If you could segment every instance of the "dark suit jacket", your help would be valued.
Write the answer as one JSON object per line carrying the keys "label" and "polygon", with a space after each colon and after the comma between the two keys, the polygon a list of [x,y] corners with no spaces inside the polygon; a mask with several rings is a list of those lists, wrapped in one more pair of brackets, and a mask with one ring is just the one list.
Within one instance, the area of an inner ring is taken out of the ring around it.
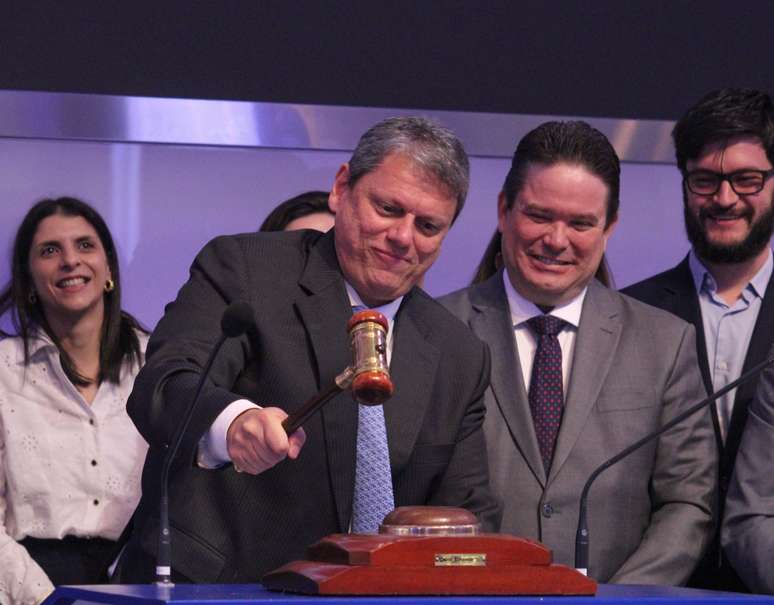
{"label": "dark suit jacket", "polygon": [[[623,289],[622,292],[653,306],[666,310],[694,325],[697,336],[697,356],[703,379],[708,392],[714,391],[707,356],[706,343],[698,297],[687,257],[674,268]],[[734,405],[726,442],[722,443],[716,406],[711,408],[719,456],[719,482],[716,521],[718,526],[723,515],[727,492],[740,442],[747,420],[749,406],[754,395],[759,380],[755,379],[739,387],[734,398]],[[769,281],[743,365],[743,372],[764,360],[774,342],[774,280]],[[712,546],[691,584],[704,587],[720,588],[728,590],[744,590],[743,586],[733,572],[721,563],[718,528]]]}
{"label": "dark suit jacket", "polygon": [[[564,411],[550,473],[545,472],[538,449],[501,271],[485,282],[445,297],[441,301],[489,345],[492,355],[491,387],[485,397],[487,412],[485,425],[493,491],[503,502],[502,531],[542,541],[553,550],[555,562],[572,565],[581,489],[594,469],[704,396],[704,389],[697,369],[693,328],[677,318],[612,291],[592,280],[585,298],[576,339]],[[643,584],[678,584],[685,581],[699,559],[711,533],[711,508],[716,460],[709,413],[699,414],[605,471],[591,488],[589,503],[590,551],[589,574],[598,581]]]}
{"label": "dark suit jacket", "polygon": [[[254,307],[258,337],[229,340],[221,351],[171,474],[171,507],[173,570],[195,582],[257,582],[266,571],[303,556],[306,546],[328,534],[347,531],[351,517],[358,408],[348,393],[339,394],[305,425],[307,440],[298,461],[286,460],[258,476],[235,473],[231,465],[213,471],[200,468],[194,463],[199,440],[226,405],[240,397],[293,411],[325,386],[352,361],[345,329],[352,311],[334,248],[333,235],[302,231],[289,233],[253,234],[217,238],[203,249],[192,266],[190,279],[167,309],[149,343],[147,359],[128,404],[129,413],[150,446],[143,477],[143,496],[135,517],[136,531],[120,565],[120,582],[147,580],[147,555],[155,552],[159,471],[168,444],[191,397],[200,371],[220,331],[218,321],[227,304],[239,299]],[[415,504],[440,504],[466,507],[479,515],[486,529],[495,529],[498,519],[497,507],[488,489],[488,469],[482,427],[484,413],[483,394],[489,381],[489,360],[486,348],[461,323],[418,288],[407,293],[396,317],[391,373],[397,391],[385,409],[396,506]]]}

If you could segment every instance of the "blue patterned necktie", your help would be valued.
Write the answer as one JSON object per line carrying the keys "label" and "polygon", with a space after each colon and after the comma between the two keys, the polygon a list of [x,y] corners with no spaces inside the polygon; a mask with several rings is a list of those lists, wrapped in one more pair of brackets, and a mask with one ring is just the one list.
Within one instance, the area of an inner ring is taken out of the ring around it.
{"label": "blue patterned necktie", "polygon": [[537,439],[546,474],[549,472],[563,413],[563,403],[562,353],[557,335],[566,324],[564,320],[548,315],[532,317],[526,322],[538,336],[538,344],[533,363],[528,398]]}
{"label": "blue patterned necktie", "polygon": [[[351,529],[353,533],[363,534],[376,533],[382,520],[394,507],[394,500],[385,419],[382,405],[368,406],[358,404],[358,424],[356,454],[356,468]],[[366,309],[361,306],[357,306],[352,308],[355,312]]]}

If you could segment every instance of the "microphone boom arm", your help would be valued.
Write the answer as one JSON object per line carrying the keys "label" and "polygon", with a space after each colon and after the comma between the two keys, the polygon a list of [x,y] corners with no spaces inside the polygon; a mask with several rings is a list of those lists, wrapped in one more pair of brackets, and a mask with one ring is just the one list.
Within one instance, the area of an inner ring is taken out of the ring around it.
{"label": "microphone boom arm", "polygon": [[156,584],[167,588],[175,585],[171,582],[171,539],[169,515],[169,474],[172,464],[196,409],[206,382],[218,353],[227,339],[239,336],[244,333],[253,334],[255,329],[253,308],[245,301],[234,301],[226,308],[221,317],[221,332],[200,375],[193,398],[184,413],[182,421],[167,447],[167,452],[162,465],[160,490],[158,550],[156,560]]}
{"label": "microphone boom arm", "polygon": [[160,585],[172,585],[171,578],[171,543],[169,513],[169,497],[168,493],[169,483],[168,478],[172,462],[176,455],[181,444],[183,437],[194,414],[204,385],[218,352],[229,336],[221,333],[200,376],[196,389],[194,398],[190,406],[186,411],[183,421],[173,437],[162,467],[161,481],[160,510],[158,548],[156,567],[156,583]]}
{"label": "microphone boom arm", "polygon": [[589,491],[592,484],[600,474],[641,447],[664,433],[720,397],[724,395],[758,374],[768,366],[774,363],[774,357],[770,357],[756,365],[738,378],[681,413],[666,423],[658,430],[645,436],[606,461],[591,473],[582,490],[579,505],[579,518],[576,536],[575,561],[575,568],[585,574],[588,568],[589,548],[589,532],[587,522],[587,500]]}

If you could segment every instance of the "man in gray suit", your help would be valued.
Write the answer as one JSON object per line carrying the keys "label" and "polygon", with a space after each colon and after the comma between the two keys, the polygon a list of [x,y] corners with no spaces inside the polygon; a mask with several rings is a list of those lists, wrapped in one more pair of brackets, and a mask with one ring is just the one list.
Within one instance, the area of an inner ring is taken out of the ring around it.
{"label": "man in gray suit", "polygon": [[[607,289],[593,279],[617,219],[620,166],[614,150],[603,134],[582,122],[546,122],[521,139],[498,201],[498,228],[502,235],[503,269],[487,281],[445,297],[442,302],[489,345],[492,355],[491,387],[485,397],[487,412],[484,428],[487,437],[492,488],[503,502],[502,531],[540,540],[553,550],[555,562],[572,565],[580,490],[593,470],[618,452],[659,427],[705,395],[697,363],[693,327],[674,316]],[[687,580],[710,538],[716,455],[709,413],[699,413],[603,473],[591,489],[589,505],[590,549],[589,575],[602,582],[679,585]]]}

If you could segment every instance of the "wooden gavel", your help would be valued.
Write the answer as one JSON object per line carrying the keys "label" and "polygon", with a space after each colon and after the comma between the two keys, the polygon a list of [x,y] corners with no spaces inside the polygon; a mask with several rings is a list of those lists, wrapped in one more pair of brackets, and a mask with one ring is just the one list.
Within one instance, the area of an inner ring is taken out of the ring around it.
{"label": "wooden gavel", "polygon": [[389,399],[395,390],[390,378],[387,357],[387,342],[388,321],[384,315],[375,310],[364,310],[353,315],[347,325],[353,359],[353,363],[336,376],[332,384],[310,399],[300,408],[289,415],[281,424],[289,436],[335,395],[347,389],[351,389],[354,399],[359,403],[366,405],[380,405]]}

